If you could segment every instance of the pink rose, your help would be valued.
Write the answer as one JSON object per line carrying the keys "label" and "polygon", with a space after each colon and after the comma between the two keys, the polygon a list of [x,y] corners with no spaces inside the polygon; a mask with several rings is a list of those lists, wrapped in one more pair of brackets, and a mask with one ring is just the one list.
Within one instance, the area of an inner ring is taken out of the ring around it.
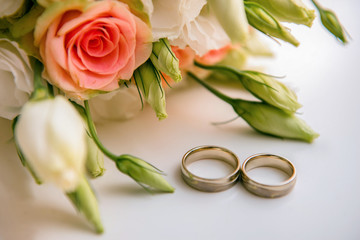
{"label": "pink rose", "polygon": [[103,1],[90,2],[75,0],[67,0],[51,5],[38,20],[35,31],[35,44],[39,45],[42,59],[45,66],[44,75],[51,83],[59,88],[72,98],[87,99],[101,91],[111,91],[117,89],[119,80],[129,80],[132,76],[134,70],[149,58],[152,48],[152,39],[151,30],[146,23],[132,13],[127,5],[120,2],[107,0]]}

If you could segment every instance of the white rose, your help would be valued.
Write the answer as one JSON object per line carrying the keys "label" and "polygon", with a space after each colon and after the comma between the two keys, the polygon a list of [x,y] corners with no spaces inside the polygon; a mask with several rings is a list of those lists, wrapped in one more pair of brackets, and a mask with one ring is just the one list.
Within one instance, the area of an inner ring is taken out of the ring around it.
{"label": "white rose", "polygon": [[26,160],[42,181],[47,182],[52,182],[65,191],[68,192],[75,190],[83,174],[86,155],[86,132],[84,126],[84,121],[80,115],[67,99],[59,95],[53,99],[49,99],[40,101],[31,101],[24,105],[15,129],[15,137]]}
{"label": "white rose", "polygon": [[129,88],[124,86],[115,91],[105,94],[101,94],[89,100],[93,117],[95,121],[108,120],[124,120],[132,118],[136,115],[141,111],[142,107],[138,91],[135,85],[130,85]]}
{"label": "white rose", "polygon": [[7,17],[5,16],[10,16],[16,13],[23,5],[25,0],[0,0],[0,7],[1,5],[0,12],[0,18]]}
{"label": "white rose", "polygon": [[30,95],[33,90],[33,74],[28,57],[24,51],[20,49],[17,43],[4,39],[0,39],[0,117],[6,118],[12,120],[17,115],[18,115],[21,108],[28,100]]}
{"label": "white rose", "polygon": [[161,38],[168,38],[171,44],[184,48],[185,46],[189,46],[200,56],[213,49],[218,49],[230,43],[230,40],[217,20],[214,16],[214,14],[207,11],[206,0],[174,0],[170,1],[166,0],[152,0],[152,6],[150,0],[142,0],[145,7],[148,11],[155,41]]}

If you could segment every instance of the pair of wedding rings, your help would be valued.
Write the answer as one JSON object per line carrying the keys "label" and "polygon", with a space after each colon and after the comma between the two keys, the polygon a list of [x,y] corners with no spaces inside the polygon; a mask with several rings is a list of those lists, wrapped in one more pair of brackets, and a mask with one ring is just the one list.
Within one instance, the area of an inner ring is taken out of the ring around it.
{"label": "pair of wedding rings", "polygon": [[[208,192],[216,192],[225,190],[233,186],[237,181],[240,178],[246,189],[252,193],[259,196],[269,198],[274,198],[283,196],[290,192],[294,186],[296,181],[296,171],[294,166],[290,161],[283,157],[271,154],[256,154],[247,158],[241,166],[237,156],[232,152],[224,148],[215,146],[200,146],[192,149],[187,152],[182,159],[181,172],[185,182],[192,187],[198,190]],[[233,171],[228,175],[221,178],[204,178],[196,175],[189,171],[188,166],[194,162],[206,159],[211,159],[223,161],[233,167]],[[250,170],[260,167],[269,167],[281,170],[288,175],[288,179],[278,184],[264,184],[251,178],[248,173]]]}

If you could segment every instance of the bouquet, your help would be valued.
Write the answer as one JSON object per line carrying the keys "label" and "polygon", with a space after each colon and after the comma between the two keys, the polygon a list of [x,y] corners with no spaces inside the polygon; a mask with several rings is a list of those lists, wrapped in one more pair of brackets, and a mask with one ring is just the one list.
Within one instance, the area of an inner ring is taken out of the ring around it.
{"label": "bouquet", "polygon": [[[79,212],[83,214],[99,233],[104,232],[94,191],[88,181],[104,174],[104,156],[113,162],[118,169],[149,191],[173,192],[174,188],[166,181],[161,170],[140,158],[125,153],[121,155],[114,154],[103,145],[97,134],[91,110],[97,119],[104,117],[113,118],[131,118],[146,104],[151,106],[159,120],[167,119],[165,95],[170,87],[176,87],[180,81],[185,82],[195,81],[219,98],[231,105],[238,116],[242,118],[256,131],[269,135],[311,142],[319,135],[295,114],[301,106],[294,92],[276,77],[265,73],[245,69],[247,56],[272,55],[257,37],[258,31],[277,41],[281,40],[298,47],[299,42],[285,25],[289,23],[301,24],[310,27],[315,19],[315,11],[299,0],[175,0],[171,1],[161,0],[22,0],[10,1],[0,0],[2,7],[0,11],[0,92],[0,116],[13,121],[14,142],[21,162],[29,171],[37,183],[54,183],[64,192]],[[322,7],[317,1],[313,0],[313,4],[319,13],[323,25],[340,41],[345,44],[347,40],[346,32],[333,12]],[[214,87],[214,83],[228,86],[241,85],[237,90],[250,92],[258,101],[229,97]]]}

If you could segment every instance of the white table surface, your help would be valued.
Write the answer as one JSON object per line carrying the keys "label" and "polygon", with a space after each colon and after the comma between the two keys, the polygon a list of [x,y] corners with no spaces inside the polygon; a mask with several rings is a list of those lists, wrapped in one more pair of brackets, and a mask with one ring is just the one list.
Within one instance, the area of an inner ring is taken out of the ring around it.
{"label": "white table surface", "polygon": [[[96,235],[84,219],[78,215],[63,193],[50,184],[36,185],[26,170],[20,164],[11,141],[10,121],[0,119],[0,240],[67,239],[125,239],[289,239],[328,239],[360,239],[360,77],[360,51],[359,47],[360,31],[360,2],[352,0],[343,1],[323,0],[324,4],[334,9],[352,37],[350,44],[343,47],[321,27],[317,18],[311,30],[304,27],[294,27],[293,33],[301,42],[300,47],[295,48],[287,44],[279,46],[271,41],[271,46],[276,54],[276,59],[260,62],[267,72],[277,75],[286,75],[285,80],[298,91],[299,100],[304,106],[300,111],[302,116],[321,136],[311,144],[296,141],[279,139],[261,135],[253,131],[240,119],[226,125],[214,126],[210,122],[224,121],[236,116],[230,107],[200,87],[175,91],[167,97],[168,119],[158,122],[152,110],[147,108],[131,121],[97,125],[98,132],[105,145],[114,152],[134,154],[154,164],[167,173],[167,179],[176,189],[174,194],[149,194],[130,179],[119,172],[111,161],[106,159],[106,175],[92,182],[98,197],[105,230],[104,235]],[[205,193],[194,190],[184,183],[180,175],[180,164],[182,155],[193,146],[211,144],[225,147],[237,154],[242,161],[252,154],[264,152],[278,154],[289,158],[295,165],[298,171],[298,181],[293,191],[287,196],[276,199],[266,199],[254,196],[245,190],[241,184],[221,193]]]}

